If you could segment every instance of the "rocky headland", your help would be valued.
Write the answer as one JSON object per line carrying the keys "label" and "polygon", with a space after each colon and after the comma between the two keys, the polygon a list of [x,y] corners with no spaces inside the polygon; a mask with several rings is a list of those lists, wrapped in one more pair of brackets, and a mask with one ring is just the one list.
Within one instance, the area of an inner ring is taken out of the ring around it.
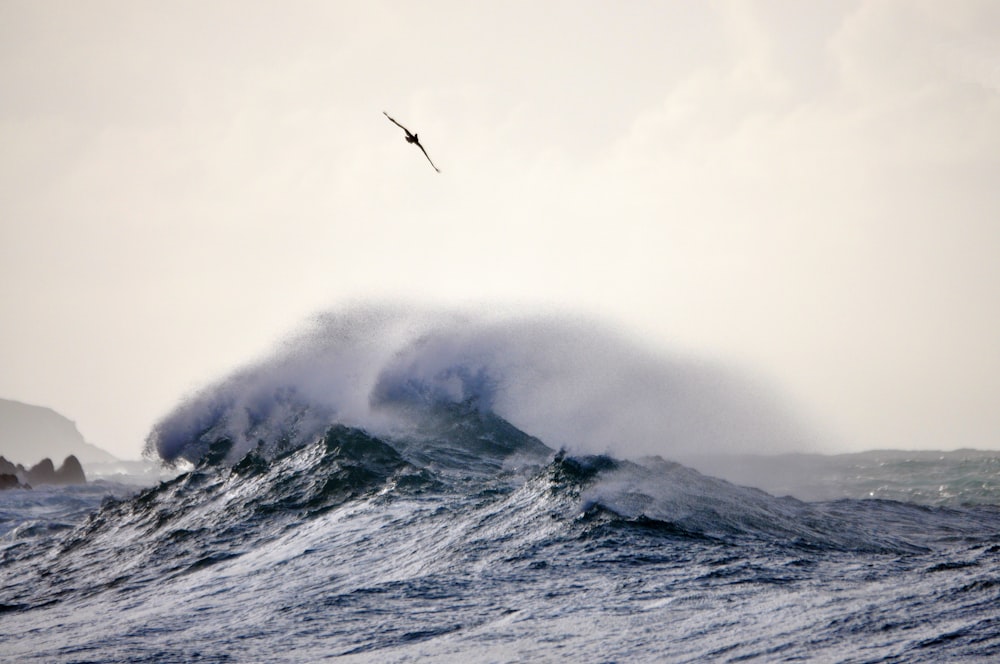
{"label": "rocky headland", "polygon": [[64,459],[71,455],[84,464],[114,462],[116,458],[100,448],[86,441],[72,420],[49,408],[0,398],[0,454],[8,458],[29,461],[45,458],[55,460]]}

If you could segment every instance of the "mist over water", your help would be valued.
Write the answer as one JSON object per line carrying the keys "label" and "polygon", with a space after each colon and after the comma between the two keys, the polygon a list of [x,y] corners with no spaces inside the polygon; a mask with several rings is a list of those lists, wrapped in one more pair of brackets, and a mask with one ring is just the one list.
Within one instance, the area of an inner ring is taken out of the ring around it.
{"label": "mist over water", "polygon": [[576,453],[610,453],[620,458],[650,455],[679,458],[694,454],[803,452],[813,436],[783,405],[772,388],[732,368],[713,363],[655,352],[601,322],[563,315],[513,315],[471,310],[437,310],[394,305],[357,307],[318,315],[267,357],[238,370],[194,394],[155,425],[147,441],[147,450],[168,461],[201,459],[212,440],[225,437],[234,442],[229,458],[236,461],[253,448],[300,446],[314,441],[330,424],[337,423],[387,434],[407,425],[400,413],[418,404],[474,402],[481,410],[491,411],[554,448],[565,448]]}

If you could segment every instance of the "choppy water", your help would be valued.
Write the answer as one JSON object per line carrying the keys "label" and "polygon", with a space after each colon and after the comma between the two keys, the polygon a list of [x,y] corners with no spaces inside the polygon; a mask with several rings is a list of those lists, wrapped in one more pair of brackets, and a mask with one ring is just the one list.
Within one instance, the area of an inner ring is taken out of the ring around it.
{"label": "choppy water", "polygon": [[[0,652],[7,661],[314,661],[335,657],[372,661],[436,660],[497,661],[690,661],[723,660],[904,661],[989,660],[1000,655],[1000,508],[984,504],[943,507],[876,499],[802,502],[731,484],[657,458],[633,462],[558,454],[490,414],[455,406],[419,434],[396,440],[379,439],[347,427],[333,427],[321,440],[270,460],[252,455],[232,467],[208,464],[132,496],[95,503],[108,487],[6,492],[2,500]],[[39,498],[50,506],[47,514],[28,503]],[[949,472],[943,463],[934,482]]]}
{"label": "choppy water", "polygon": [[810,501],[874,498],[928,505],[960,506],[973,504],[1000,505],[1000,452],[964,449],[949,452],[888,450],[826,456],[796,454],[768,456],[738,455],[690,458],[685,460],[703,472],[726,479],[737,484],[756,486],[778,496],[789,495]]}
{"label": "choppy water", "polygon": [[[488,326],[452,332],[377,328],[339,320],[277,358],[236,373],[187,401],[154,428],[149,451],[190,464],[190,470],[147,488],[105,481],[84,487],[0,492],[0,660],[16,662],[312,662],[335,658],[351,661],[806,661],[891,662],[994,661],[1000,659],[1000,508],[997,503],[999,455],[987,452],[869,453],[839,457],[731,455],[748,411],[689,366],[651,366],[647,358],[613,348],[583,370],[566,370],[557,362],[594,348],[558,331]],[[690,459],[688,466],[640,453],[660,435]],[[622,439],[631,460],[586,452]],[[753,432],[790,432],[787,426],[753,426]],[[696,426],[726,416],[727,428]],[[579,434],[582,444],[558,450]]]}

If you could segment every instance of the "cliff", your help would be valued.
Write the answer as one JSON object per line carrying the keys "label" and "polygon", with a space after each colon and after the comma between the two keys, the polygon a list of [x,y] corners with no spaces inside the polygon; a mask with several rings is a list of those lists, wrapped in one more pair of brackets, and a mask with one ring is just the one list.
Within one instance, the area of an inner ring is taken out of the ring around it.
{"label": "cliff", "polygon": [[44,458],[55,459],[64,459],[69,456],[74,456],[82,463],[94,463],[115,461],[115,457],[101,449],[86,442],[71,420],[48,408],[26,404],[0,398],[0,455],[30,463]]}

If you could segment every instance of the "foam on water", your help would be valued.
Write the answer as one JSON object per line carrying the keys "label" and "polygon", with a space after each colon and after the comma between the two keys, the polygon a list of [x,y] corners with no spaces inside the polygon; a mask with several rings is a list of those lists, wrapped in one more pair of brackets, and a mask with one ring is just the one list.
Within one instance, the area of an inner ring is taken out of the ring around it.
{"label": "foam on water", "polygon": [[[366,309],[323,316],[273,355],[206,387],[164,418],[149,437],[150,451],[194,465],[163,483],[98,502],[93,486],[42,496],[35,509],[26,490],[0,497],[0,657],[25,662],[126,661],[315,661],[333,657],[362,661],[521,660],[699,661],[796,659],[929,662],[948,660],[993,661],[1000,655],[1000,509],[995,504],[996,455],[928,457],[784,458],[824,476],[838,468],[851,498],[809,503],[724,481],[660,457],[639,457],[637,452],[717,452],[798,440],[787,423],[751,385],[722,369],[664,357],[580,320]],[[856,498],[891,478],[913,502]],[[940,485],[958,497],[944,507],[926,490]]]}
{"label": "foam on water", "polygon": [[214,465],[229,441],[216,440],[200,467],[126,499],[107,501],[75,528],[57,532],[7,533],[0,570],[0,637],[5,655],[18,661],[190,661],[194,660],[313,661],[333,656],[370,661],[458,658],[469,660],[598,658],[636,661],[798,658],[933,661],[955,657],[987,659],[1000,654],[997,570],[1000,565],[1000,512],[994,507],[934,508],[880,500],[807,503],[733,485],[659,458],[629,460],[557,453],[473,403],[446,405],[434,403],[421,426],[389,439],[336,424],[315,441],[268,458],[252,452],[233,465]]}

